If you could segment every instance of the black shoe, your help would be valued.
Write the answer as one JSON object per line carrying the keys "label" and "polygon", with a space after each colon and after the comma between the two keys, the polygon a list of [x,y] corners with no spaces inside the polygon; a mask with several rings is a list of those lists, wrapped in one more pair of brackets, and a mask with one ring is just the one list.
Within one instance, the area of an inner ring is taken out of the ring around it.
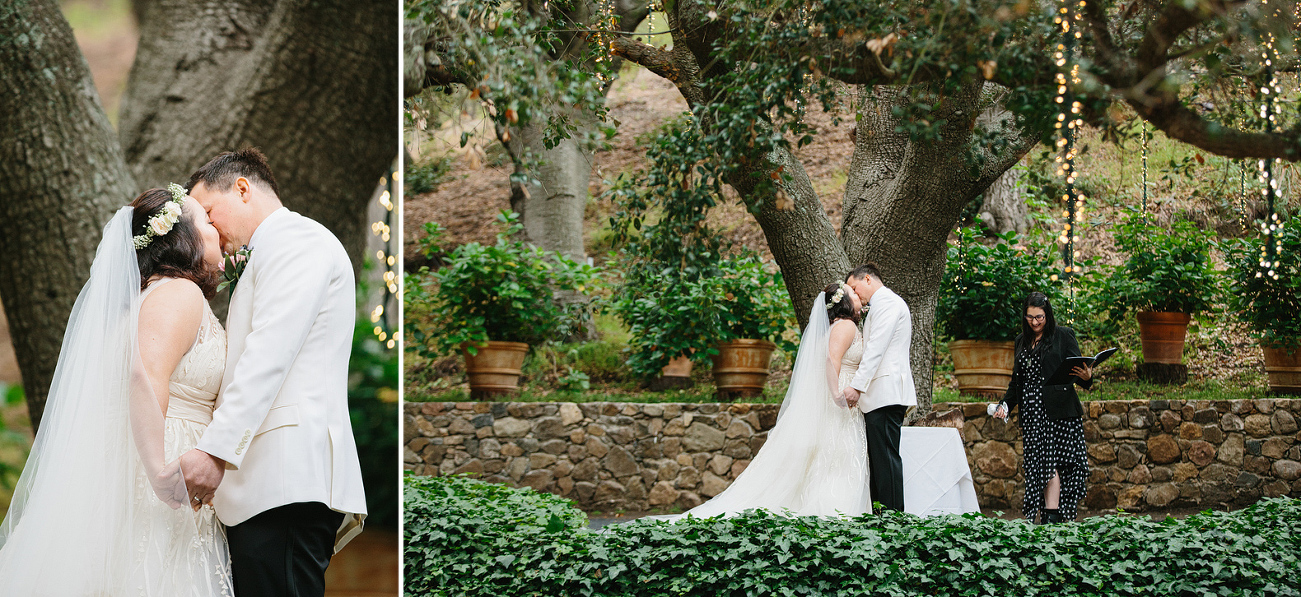
{"label": "black shoe", "polygon": [[1060,513],[1058,509],[1043,509],[1040,516],[1041,524],[1050,524],[1064,522],[1064,518]]}

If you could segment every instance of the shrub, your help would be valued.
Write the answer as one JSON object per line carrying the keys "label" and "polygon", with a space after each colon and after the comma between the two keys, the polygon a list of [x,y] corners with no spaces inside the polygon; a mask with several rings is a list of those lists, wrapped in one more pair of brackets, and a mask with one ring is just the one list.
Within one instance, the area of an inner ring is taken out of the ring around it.
{"label": "shrub", "polygon": [[[446,256],[446,266],[435,271],[425,267],[406,278],[404,300],[408,308],[421,316],[408,329],[409,349],[425,356],[452,354],[464,347],[473,353],[488,340],[522,342],[534,344],[564,336],[577,320],[577,313],[554,299],[555,291],[587,292],[597,279],[596,269],[577,263],[562,254],[542,250],[519,239],[523,229],[517,214],[503,212],[497,217],[503,228],[493,246],[485,246],[475,242],[458,246]],[[432,228],[424,250],[432,254],[438,237],[437,229]]]}
{"label": "shrub", "polygon": [[1125,263],[1113,269],[1110,275],[1100,286],[1097,300],[1109,305],[1108,310],[1115,317],[1136,311],[1180,312],[1194,314],[1211,309],[1213,301],[1218,297],[1222,278],[1214,269],[1210,256],[1214,232],[1198,228],[1194,223],[1184,220],[1172,223],[1168,229],[1151,225],[1141,214],[1134,214],[1119,226],[1115,239],[1122,252],[1128,256]]}
{"label": "shrub", "polygon": [[[1281,223],[1276,232],[1275,239],[1278,253],[1273,262],[1265,261],[1261,249],[1268,238],[1228,240],[1223,247],[1230,268],[1230,289],[1227,302],[1239,318],[1249,326],[1262,345],[1273,348],[1289,348],[1301,345],[1301,253],[1301,222],[1293,216]],[[1277,264],[1277,267],[1262,266],[1262,263]]]}
{"label": "shrub", "polygon": [[951,340],[974,339],[978,340],[1009,341],[1014,339],[1021,329],[1022,306],[1027,295],[1033,291],[1044,292],[1058,309],[1064,306],[1051,246],[1019,245],[1022,241],[1013,231],[997,237],[999,241],[990,246],[976,241],[977,231],[973,228],[958,228],[958,243],[949,247],[944,276],[936,311],[936,318],[942,335]]}
{"label": "shrub", "polygon": [[583,528],[583,515],[561,498],[464,478],[406,478],[406,591],[413,595],[941,595],[1055,595],[1072,596],[1187,595],[1295,595],[1301,592],[1301,501],[1272,498],[1233,513],[1206,512],[1180,520],[1152,521],[1146,517],[1104,516],[1069,524],[1041,526],[974,515],[922,518],[898,512],[852,518],[786,517],[755,510],[731,518],[691,519],[672,524],[642,521],[592,531]]}
{"label": "shrub", "polygon": [[439,185],[451,171],[453,161],[450,155],[407,167],[404,172],[404,193],[408,197],[435,191]]}

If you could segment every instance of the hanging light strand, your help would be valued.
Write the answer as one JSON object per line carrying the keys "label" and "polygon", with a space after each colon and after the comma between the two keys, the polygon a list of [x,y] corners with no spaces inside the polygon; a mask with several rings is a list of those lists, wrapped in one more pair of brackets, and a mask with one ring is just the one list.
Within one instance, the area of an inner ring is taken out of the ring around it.
{"label": "hanging light strand", "polygon": [[381,184],[384,188],[379,196],[378,203],[385,208],[383,219],[373,222],[371,228],[374,235],[379,236],[386,248],[376,252],[376,263],[384,271],[383,278],[385,292],[377,305],[370,311],[370,320],[374,324],[373,333],[382,344],[390,349],[395,348],[400,340],[395,326],[390,324],[389,315],[396,312],[390,308],[398,292],[398,280],[396,270],[397,260],[395,247],[397,239],[392,228],[395,206],[392,200],[394,189],[394,178],[398,175],[396,171],[381,180]]}
{"label": "hanging light strand", "polygon": [[[1262,186],[1261,192],[1266,204],[1266,219],[1261,225],[1261,231],[1265,238],[1261,251],[1260,265],[1261,271],[1257,271],[1256,277],[1266,276],[1277,281],[1281,263],[1282,241],[1277,234],[1282,224],[1274,208],[1277,196],[1278,180],[1273,176],[1276,163],[1281,167],[1281,159],[1259,159],[1257,163],[1258,176]],[[1273,62],[1277,57],[1276,40],[1271,32],[1266,35],[1262,56],[1265,65],[1266,83],[1259,89],[1263,99],[1260,109],[1260,117],[1264,121],[1265,133],[1273,133],[1276,122],[1276,98],[1281,94],[1282,90],[1277,74],[1273,68]]]}
{"label": "hanging light strand", "polygon": [[1148,169],[1149,139],[1146,125],[1146,121],[1141,121],[1141,135],[1142,139],[1141,148],[1142,180],[1142,217],[1145,225],[1148,219]]}
{"label": "hanging light strand", "polygon": [[[1067,313],[1068,322],[1073,319],[1074,305],[1074,280],[1079,274],[1079,267],[1075,265],[1080,253],[1076,250],[1077,223],[1081,216],[1086,197],[1075,187],[1078,174],[1075,164],[1077,136],[1083,125],[1082,105],[1070,88],[1080,84],[1080,65],[1074,58],[1075,47],[1082,34],[1083,9],[1087,6],[1085,0],[1060,0],[1054,23],[1060,27],[1061,38],[1054,51],[1055,64],[1059,68],[1056,75],[1057,91],[1055,102],[1060,106],[1054,126],[1059,136],[1055,143],[1058,153],[1055,158],[1056,174],[1065,179],[1065,191],[1061,198],[1065,204],[1062,216],[1065,220],[1057,241],[1063,246],[1063,273],[1068,285],[1070,300]],[[1057,280],[1059,276],[1053,275],[1050,279]]]}

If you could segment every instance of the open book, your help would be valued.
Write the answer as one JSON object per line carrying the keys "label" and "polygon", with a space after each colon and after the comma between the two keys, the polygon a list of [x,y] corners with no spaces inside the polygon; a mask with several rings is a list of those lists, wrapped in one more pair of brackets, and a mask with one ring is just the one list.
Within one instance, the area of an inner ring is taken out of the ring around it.
{"label": "open book", "polygon": [[1109,348],[1092,357],[1082,356],[1065,358],[1053,374],[1045,381],[1045,385],[1062,385],[1075,383],[1076,379],[1071,373],[1072,369],[1086,364],[1091,367],[1097,367],[1116,352],[1119,348]]}

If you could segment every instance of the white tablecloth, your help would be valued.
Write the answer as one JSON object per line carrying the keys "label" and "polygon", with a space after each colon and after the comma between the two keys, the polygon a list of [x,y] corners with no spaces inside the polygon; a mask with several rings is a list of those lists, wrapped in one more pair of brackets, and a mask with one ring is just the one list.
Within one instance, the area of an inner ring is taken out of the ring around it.
{"label": "white tablecloth", "polygon": [[900,446],[903,473],[905,512],[923,516],[980,511],[962,439],[957,429],[941,427],[902,427]]}

